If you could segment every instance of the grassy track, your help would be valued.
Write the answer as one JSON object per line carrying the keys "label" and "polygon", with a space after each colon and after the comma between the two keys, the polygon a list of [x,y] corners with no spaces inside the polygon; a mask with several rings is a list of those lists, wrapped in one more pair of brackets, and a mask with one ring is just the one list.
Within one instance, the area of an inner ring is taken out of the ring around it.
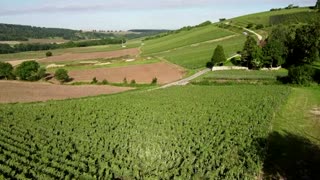
{"label": "grassy track", "polygon": [[264,170],[266,177],[276,179],[319,179],[320,175],[319,171],[320,159],[320,114],[316,115],[311,112],[313,108],[320,107],[320,89],[318,88],[293,88],[291,95],[290,95],[287,103],[277,115],[273,122],[272,131],[270,134],[268,140],[269,146],[265,162]]}
{"label": "grassy track", "polygon": [[156,55],[156,56],[160,56],[175,64],[177,64],[183,67],[190,69],[195,69],[203,67],[205,67],[206,63],[210,60],[215,49],[217,45],[221,45],[224,47],[225,53],[227,57],[234,55],[238,50],[242,50],[243,45],[245,41],[245,36],[239,35],[228,39],[216,42],[199,44],[198,46],[189,46],[177,49],[178,50],[172,50],[169,52],[165,52],[157,54]]}
{"label": "grassy track", "polygon": [[198,78],[197,80],[213,80],[217,79],[224,80],[276,80],[277,76],[285,76],[288,74],[287,70],[281,69],[283,70],[275,71],[261,71],[263,70],[258,71],[238,70],[234,70],[218,71],[210,72]]}
{"label": "grassy track", "polygon": [[219,28],[214,25],[208,25],[210,26],[206,26],[193,29],[189,31],[183,31],[179,33],[170,35],[160,38],[152,40],[145,41],[145,45],[142,48],[143,54],[148,54],[157,53],[189,45],[201,42],[207,41],[224,37],[229,36],[234,34],[233,32],[223,29]]}

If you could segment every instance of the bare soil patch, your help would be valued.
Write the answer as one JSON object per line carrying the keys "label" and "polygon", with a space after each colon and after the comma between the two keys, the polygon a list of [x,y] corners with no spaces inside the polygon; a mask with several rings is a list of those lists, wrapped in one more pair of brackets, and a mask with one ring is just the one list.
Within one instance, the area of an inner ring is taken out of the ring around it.
{"label": "bare soil patch", "polygon": [[126,49],[113,51],[107,52],[103,52],[83,53],[68,53],[60,55],[50,57],[38,60],[40,62],[44,62],[42,63],[49,62],[58,62],[73,61],[77,60],[78,61],[94,59],[106,59],[119,57],[128,56],[135,56],[139,54],[139,49],[137,48],[134,48],[130,49]]}
{"label": "bare soil patch", "polygon": [[78,70],[70,71],[69,74],[76,82],[86,82],[90,81],[95,77],[100,81],[105,79],[111,82],[122,82],[125,77],[129,82],[134,79],[138,83],[150,83],[155,76],[157,79],[159,84],[164,84],[168,83],[173,82],[182,78],[185,72],[183,69],[171,64],[163,62],[158,63],[141,65],[137,65],[124,67],[106,68],[101,68],[85,70]]}
{"label": "bare soil patch", "polygon": [[317,107],[313,108],[311,111],[310,109],[310,113],[316,117],[319,117],[320,119],[320,107]]}
{"label": "bare soil patch", "polygon": [[127,87],[104,86],[86,85],[79,86],[63,85],[57,85],[45,83],[37,82],[32,82],[10,81],[0,81],[0,103],[28,102],[44,101],[51,100],[59,100],[64,99],[85,97],[90,96],[94,96],[104,94],[111,94],[126,91],[132,89]]}

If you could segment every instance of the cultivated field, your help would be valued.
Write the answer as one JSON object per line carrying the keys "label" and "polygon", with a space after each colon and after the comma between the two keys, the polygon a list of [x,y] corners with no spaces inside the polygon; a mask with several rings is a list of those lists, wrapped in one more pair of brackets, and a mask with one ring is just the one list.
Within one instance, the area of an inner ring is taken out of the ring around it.
{"label": "cultivated field", "polygon": [[246,27],[249,23],[258,24],[262,24],[265,26],[271,25],[270,24],[270,17],[273,16],[290,14],[304,12],[306,12],[313,11],[308,8],[295,8],[297,9],[292,9],[276,11],[269,11],[253,14],[242,16],[236,18],[230,19],[231,22],[239,26]]}
{"label": "cultivated field", "polygon": [[200,86],[177,87],[149,92],[139,92],[103,97],[84,99],[21,105],[6,105],[0,106],[1,117],[0,126],[0,174],[7,178],[17,178],[28,177],[32,179],[165,179],[175,178],[190,179],[256,179],[260,176],[263,163],[263,153],[271,122],[280,105],[286,100],[289,93],[289,88],[282,86],[270,86],[262,87],[250,86],[222,86],[218,87]]}
{"label": "cultivated field", "polygon": [[177,48],[190,45],[197,43],[208,41],[221,38],[232,35],[234,35],[234,33],[230,31],[216,27],[215,25],[208,25],[210,26],[206,26],[192,29],[188,31],[183,31],[176,34],[172,34],[161,38],[150,40],[144,42],[145,44],[142,48],[143,55],[144,54],[148,54],[157,53]]}
{"label": "cultivated field", "polygon": [[157,54],[154,55],[163,57],[169,61],[176,64],[189,69],[195,69],[205,67],[206,63],[211,60],[214,50],[215,49],[217,45],[222,45],[224,48],[226,56],[229,57],[235,54],[236,54],[237,51],[242,50],[246,37],[242,35],[237,35],[230,38],[217,41],[202,43],[197,44],[183,47],[184,48],[175,49],[165,52]]}
{"label": "cultivated field", "polygon": [[[106,45],[100,46],[82,47],[74,48],[60,49],[50,50],[53,54],[53,56],[66,54],[79,53],[83,53],[102,52],[106,52],[119,50],[126,49],[130,49],[139,47],[141,44],[141,42],[136,40],[132,40],[127,43],[125,48],[121,47],[121,45]],[[39,59],[46,58],[45,54],[46,54],[47,51],[27,51],[29,52],[24,52],[9,54],[0,54],[0,61],[25,60],[23,59]]]}
{"label": "cultivated field", "polygon": [[77,70],[70,70],[69,75],[75,80],[72,80],[76,82],[91,81],[95,77],[100,81],[105,79],[111,82],[123,82],[123,79],[126,78],[130,84],[130,80],[134,80],[138,83],[151,83],[152,79],[156,77],[159,84],[164,84],[172,82],[178,80],[182,78],[185,72],[183,69],[171,64],[160,62],[158,63],[137,65],[109,68],[101,68]]}
{"label": "cultivated field", "polygon": [[63,99],[76,98],[90,96],[94,96],[104,94],[111,94],[126,91],[132,89],[125,87],[103,86],[99,86],[87,85],[79,86],[55,85],[46,83],[36,82],[28,82],[6,81],[0,81],[0,103],[26,102],[44,101],[51,100],[59,100]]}
{"label": "cultivated field", "polygon": [[139,49],[137,48],[131,48],[133,49],[128,49],[112,51],[108,52],[102,52],[82,53],[78,53],[64,54],[43,59],[39,60],[38,61],[42,63],[47,63],[62,62],[80,60],[100,59],[107,59],[125,56],[137,56],[139,53]]}

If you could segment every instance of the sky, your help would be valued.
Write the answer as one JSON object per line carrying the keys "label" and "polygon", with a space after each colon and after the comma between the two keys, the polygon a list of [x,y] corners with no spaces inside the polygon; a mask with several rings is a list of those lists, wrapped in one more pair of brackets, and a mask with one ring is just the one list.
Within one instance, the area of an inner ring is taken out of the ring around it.
{"label": "sky", "polygon": [[229,18],[256,12],[267,11],[272,8],[285,7],[290,4],[302,6],[308,6],[315,5],[316,0],[0,0],[0,23],[19,24],[46,27],[52,27],[87,30],[117,30],[142,29],[175,29],[190,25],[195,25],[208,20],[215,22],[222,18]]}

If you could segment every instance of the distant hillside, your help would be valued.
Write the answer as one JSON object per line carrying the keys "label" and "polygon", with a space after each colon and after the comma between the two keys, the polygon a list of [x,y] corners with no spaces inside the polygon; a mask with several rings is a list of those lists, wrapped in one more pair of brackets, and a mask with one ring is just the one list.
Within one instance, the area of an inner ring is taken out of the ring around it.
{"label": "distant hillside", "polygon": [[125,37],[129,39],[139,38],[143,37],[152,36],[170,31],[171,30],[159,29],[133,29],[128,31],[133,33],[126,34]]}
{"label": "distant hillside", "polygon": [[23,25],[4,24],[0,24],[0,41],[26,41],[31,38],[37,39],[41,39],[52,38],[60,37],[66,40],[70,40],[91,39],[102,38],[106,37],[115,36],[111,34],[107,34],[88,32],[83,33],[80,31],[67,29],[55,28],[50,28],[38,27]]}
{"label": "distant hillside", "polygon": [[269,11],[258,13],[246,15],[234,18],[227,20],[227,21],[232,23],[233,24],[244,27],[251,26],[253,26],[249,28],[254,28],[258,25],[265,27],[281,23],[307,23],[312,20],[314,20],[317,15],[318,17],[320,13],[315,13],[317,12],[313,9],[308,7],[302,7],[304,8],[282,9],[272,9]]}

